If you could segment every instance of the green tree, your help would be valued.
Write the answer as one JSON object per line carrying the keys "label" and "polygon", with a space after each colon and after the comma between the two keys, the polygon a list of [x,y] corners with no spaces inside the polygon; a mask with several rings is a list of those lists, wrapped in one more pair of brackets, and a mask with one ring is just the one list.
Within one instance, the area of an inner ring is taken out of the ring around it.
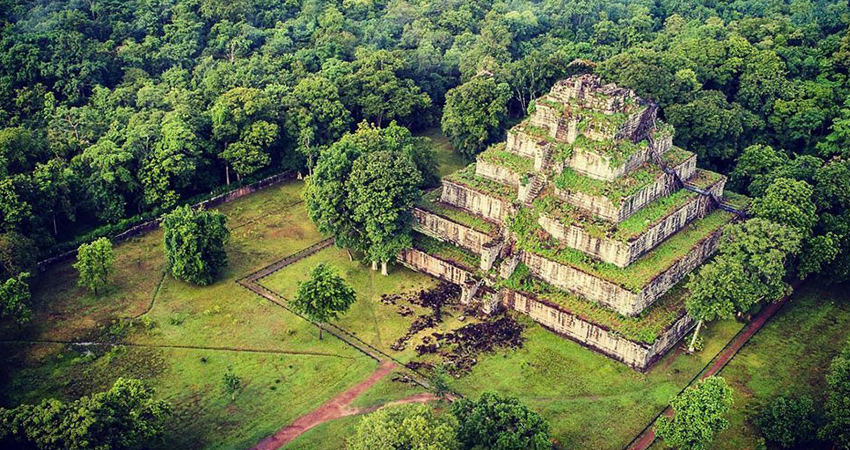
{"label": "green tree", "polygon": [[817,429],[814,421],[815,413],[812,399],[807,396],[796,398],[780,396],[775,398],[761,411],[756,420],[757,425],[766,440],[778,444],[781,448],[790,449],[811,442],[816,434]]}
{"label": "green tree", "polygon": [[0,234],[0,270],[0,279],[4,279],[17,276],[23,272],[34,272],[37,267],[37,250],[33,240],[18,232],[13,231]]}
{"label": "green tree", "polygon": [[323,327],[326,322],[337,319],[340,315],[346,312],[356,300],[356,292],[329,266],[321,262],[311,271],[309,279],[299,283],[295,299],[290,304],[293,309],[319,324],[319,338],[321,341]]}
{"label": "green tree", "polygon": [[273,121],[273,105],[270,97],[265,91],[254,88],[237,87],[229,90],[217,98],[210,111],[213,135],[215,139],[224,150],[219,154],[227,163],[225,168],[226,182],[230,182],[229,170],[231,165],[239,177],[248,175],[267,166],[270,162],[269,148],[277,139],[279,128]]}
{"label": "green tree", "polygon": [[692,275],[687,285],[690,295],[686,303],[686,309],[698,323],[690,348],[691,352],[703,322],[730,317],[736,313],[745,312],[761,301],[775,301],[791,291],[785,280],[788,270],[788,261],[800,252],[801,234],[795,229],[759,217],[725,227],[719,246],[718,256],[711,262],[701,267],[696,275]]}
{"label": "green tree", "polygon": [[510,87],[505,83],[497,83],[493,76],[476,76],[466,83],[451,90],[446,95],[446,103],[442,119],[442,129],[454,147],[469,159],[473,159],[475,155],[500,136],[507,116],[507,104],[510,97]]}
{"label": "green tree", "polygon": [[412,214],[412,207],[421,196],[421,175],[409,155],[391,151],[379,151],[363,155],[354,162],[349,182],[349,204],[356,222],[362,224],[367,243],[367,257],[372,263],[374,269],[380,261],[382,274],[388,275],[387,266],[400,251],[411,246]]}
{"label": "green tree", "polygon": [[32,317],[32,313],[30,309],[29,304],[31,297],[28,282],[30,276],[28,272],[24,272],[6,280],[0,286],[0,317],[10,320],[20,327],[30,321]]}
{"label": "green tree", "polygon": [[227,227],[227,217],[216,211],[196,210],[187,205],[177,208],[165,216],[162,223],[164,230],[164,245],[169,269],[175,277],[199,285],[208,285],[212,283],[219,271],[227,265],[227,254],[224,248],[228,241],[230,233]]}
{"label": "green tree", "polygon": [[656,426],[656,434],[663,440],[666,445],[685,450],[705,450],[713,440],[716,433],[728,427],[729,423],[723,416],[731,407],[733,403],[733,392],[722,377],[711,376],[700,381],[694,386],[687,389],[670,403],[675,415],[671,418],[662,415]]}
{"label": "green tree", "polygon": [[337,86],[326,78],[317,75],[300,80],[286,99],[286,130],[291,140],[296,143],[296,148],[307,159],[307,167],[311,172],[320,153],[331,144],[339,139],[349,128],[352,119],[350,114],[341,101]]}
{"label": "green tree", "polygon": [[187,123],[176,115],[169,115],[163,121],[161,132],[161,139],[154,145],[153,151],[144,159],[140,175],[144,191],[145,201],[147,205],[164,209],[172,208],[180,198],[180,191],[190,184],[197,168],[201,154],[201,142],[192,129]]}
{"label": "green tree", "polygon": [[456,437],[456,422],[452,416],[447,414],[437,415],[426,405],[400,405],[386,407],[366,416],[358,423],[354,436],[347,441],[346,449],[353,450],[401,449],[408,450],[458,450],[460,447]]}
{"label": "green tree", "polygon": [[826,402],[824,406],[824,416],[825,422],[819,433],[819,437],[834,444],[837,449],[846,450],[850,449],[850,340],[845,345],[840,354],[833,359],[826,377],[827,384],[826,389]]}
{"label": "green tree", "polygon": [[452,412],[459,422],[458,437],[464,448],[469,449],[485,448],[493,450],[549,450],[552,445],[549,438],[549,425],[541,416],[524,405],[516,397],[505,397],[493,392],[484,392],[478,400],[461,399],[452,403]]}
{"label": "green tree", "polygon": [[108,239],[102,237],[90,243],[80,245],[77,254],[77,260],[73,267],[78,270],[79,274],[78,284],[92,290],[96,296],[99,288],[105,287],[108,283],[108,279],[113,268],[114,256],[112,244]]}
{"label": "green tree", "polygon": [[358,50],[353,72],[340,81],[346,104],[358,111],[357,116],[381,127],[383,123],[394,120],[405,121],[410,120],[412,115],[429,107],[432,101],[412,80],[399,77],[404,62],[396,55],[386,50],[373,51],[364,49]]}
{"label": "green tree", "polygon": [[154,399],[154,390],[138,380],[119,378],[108,391],[82,397],[72,402],[66,403],[53,399],[47,399],[36,405],[22,405],[12,409],[0,409],[0,443],[44,450],[60,449],[71,450],[138,450],[149,447],[151,442],[162,435],[166,419],[171,415],[172,407],[168,402]]}
{"label": "green tree", "polygon": [[779,224],[785,225],[798,229],[803,236],[808,236],[817,221],[816,206],[812,199],[813,187],[804,181],[797,181],[786,178],[776,178],[767,189],[764,196],[755,199],[750,207],[750,211],[754,216],[763,218]]}

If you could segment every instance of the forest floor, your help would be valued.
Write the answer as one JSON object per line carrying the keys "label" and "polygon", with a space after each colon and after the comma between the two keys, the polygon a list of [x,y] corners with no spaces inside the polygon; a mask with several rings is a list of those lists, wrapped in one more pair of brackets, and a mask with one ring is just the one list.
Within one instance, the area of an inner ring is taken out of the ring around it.
{"label": "forest floor", "polygon": [[[110,289],[96,297],[76,286],[76,274],[69,264],[58,265],[43,274],[33,290],[36,319],[24,329],[0,329],[0,351],[7,361],[0,380],[3,406],[36,402],[49,397],[69,399],[106,389],[120,376],[141,378],[156,388],[159,397],[173,402],[176,413],[159,448],[214,449],[247,449],[369,378],[380,363],[326,332],[323,342],[312,324],[236,282],[271,264],[311,248],[318,250],[258,281],[282,299],[291,298],[298,283],[317,262],[330,262],[356,289],[359,301],[334,326],[403,364],[420,360],[413,348],[434,331],[446,331],[476,321],[449,307],[437,328],[413,333],[403,350],[393,346],[406,332],[423,307],[400,300],[395,305],[382,299],[385,295],[416,292],[435,286],[434,279],[398,266],[385,278],[334,247],[313,247],[324,239],[309,221],[300,197],[303,183],[294,181],[256,193],[217,208],[227,215],[232,235],[228,249],[229,265],[217,282],[204,288],[185,284],[165,274],[165,260],[161,250],[162,231],[156,231],[116,246],[116,268]],[[525,326],[523,347],[480,355],[471,371],[450,380],[450,388],[464,396],[476,396],[487,389],[518,397],[549,420],[553,435],[565,448],[622,449],[743,327],[735,321],[713,323],[705,332],[706,349],[692,356],[674,350],[645,375],[551,333],[523,317],[517,319]],[[350,411],[366,411],[385,404],[426,393],[417,384],[398,382],[397,368],[346,403]],[[311,428],[284,448],[292,449],[338,449],[357,423],[357,417],[346,415]],[[223,389],[222,377],[228,370],[241,377],[243,387],[233,400]],[[439,155],[446,173],[462,165],[443,140]],[[70,345],[66,342],[98,342],[102,345]],[[725,372],[737,370],[734,359]]]}

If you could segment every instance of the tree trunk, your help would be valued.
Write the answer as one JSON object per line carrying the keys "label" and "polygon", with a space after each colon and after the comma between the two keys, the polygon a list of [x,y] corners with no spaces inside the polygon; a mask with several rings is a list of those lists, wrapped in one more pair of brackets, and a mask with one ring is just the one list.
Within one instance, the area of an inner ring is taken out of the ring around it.
{"label": "tree trunk", "polygon": [[383,276],[387,276],[388,274],[388,265],[387,261],[382,261],[381,264],[381,272]]}
{"label": "tree trunk", "polygon": [[241,177],[239,173],[236,173],[237,182],[241,181]]}
{"label": "tree trunk", "polygon": [[377,261],[373,261],[372,260],[371,265],[372,270],[378,270],[378,268]]}
{"label": "tree trunk", "polygon": [[54,213],[52,220],[53,221],[54,235],[58,235],[58,230],[57,225],[56,216]]}
{"label": "tree trunk", "polygon": [[320,341],[323,340],[323,324],[321,323],[318,324],[319,332],[319,339]]}
{"label": "tree trunk", "polygon": [[229,166],[230,165],[226,165],[226,183],[228,187],[230,184]]}
{"label": "tree trunk", "polygon": [[694,334],[689,346],[688,351],[689,353],[693,353],[695,349],[694,347],[700,330],[703,323],[702,319],[697,324]]}
{"label": "tree trunk", "polygon": [[350,248],[346,248],[347,255],[348,255],[350,263],[351,262],[353,262],[353,256],[351,251]]}

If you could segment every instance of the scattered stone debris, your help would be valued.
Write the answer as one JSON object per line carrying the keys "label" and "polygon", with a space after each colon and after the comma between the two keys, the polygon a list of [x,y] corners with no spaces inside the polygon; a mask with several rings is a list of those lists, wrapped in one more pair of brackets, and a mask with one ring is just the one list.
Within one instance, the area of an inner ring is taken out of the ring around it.
{"label": "scattered stone debris", "polygon": [[467,372],[477,364],[477,355],[484,353],[488,353],[498,349],[521,348],[524,342],[522,334],[523,326],[509,315],[503,315],[499,318],[478,323],[471,323],[449,333],[433,333],[434,342],[423,340],[423,344],[416,347],[417,354],[421,356],[427,354],[438,354],[449,372],[455,375]]}
{"label": "scattered stone debris", "polygon": [[437,286],[428,290],[424,290],[414,293],[383,295],[380,300],[385,304],[398,306],[397,313],[403,317],[411,316],[414,312],[408,305],[399,305],[399,301],[405,301],[411,304],[431,309],[431,315],[419,315],[414,319],[406,333],[389,346],[392,350],[401,351],[405,349],[410,339],[418,333],[424,330],[435,327],[442,322],[443,310],[445,306],[457,304],[460,294],[460,288],[456,285],[441,281]]}

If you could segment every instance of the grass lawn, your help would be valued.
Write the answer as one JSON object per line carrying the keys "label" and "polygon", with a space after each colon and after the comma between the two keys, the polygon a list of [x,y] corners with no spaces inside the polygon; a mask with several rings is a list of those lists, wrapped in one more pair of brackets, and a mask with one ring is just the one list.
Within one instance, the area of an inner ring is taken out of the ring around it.
{"label": "grass lawn", "polygon": [[464,160],[461,154],[455,150],[442,131],[439,126],[424,130],[416,135],[422,137],[427,137],[431,139],[432,147],[436,154],[436,158],[439,165],[439,172],[440,176],[445,176],[466,166],[469,162]]}
{"label": "grass lawn", "polygon": [[[156,388],[159,396],[173,402],[178,416],[170,425],[163,448],[241,449],[247,447],[368,376],[376,368],[376,362],[331,336],[319,343],[315,328],[304,320],[252,294],[234,282],[238,278],[322,239],[306,216],[300,193],[304,183],[292,182],[254,194],[219,208],[228,216],[232,234],[228,248],[229,266],[216,283],[206,287],[193,286],[164,275],[164,259],[161,249],[162,231],[153,232],[116,246],[116,269],[110,289],[97,298],[76,287],[76,274],[69,264],[58,265],[42,275],[33,288],[37,318],[24,330],[3,329],[4,339],[35,340],[96,340],[113,334],[112,340],[150,347],[93,348],[93,352],[54,345],[2,344],[0,348],[8,361],[3,374],[3,405],[8,406],[53,397],[68,399],[105,389],[119,376],[140,377]],[[244,387],[233,402],[222,390],[222,378],[229,366],[242,379]],[[117,319],[142,315],[151,328],[110,326]],[[167,346],[227,347],[232,350],[171,348]]]}
{"label": "grass lawn", "polygon": [[825,376],[830,363],[850,336],[850,297],[846,285],[825,286],[816,279],[804,285],[764,328],[755,336],[750,341],[720,374],[728,381],[735,391],[735,403],[729,418],[731,426],[718,436],[713,447],[717,449],[755,449],[759,434],[751,419],[775,396],[784,394],[801,395],[806,394],[813,397],[816,409],[822,405]]}
{"label": "grass lawn", "polygon": [[396,351],[389,347],[407,332],[412,320],[418,315],[430,313],[430,310],[402,301],[397,304],[408,306],[414,313],[404,318],[397,313],[399,307],[382,303],[379,298],[384,294],[415,292],[436,286],[436,280],[428,276],[397,265],[393,266],[389,276],[384,277],[377,271],[370,270],[368,266],[358,261],[350,262],[345,251],[330,247],[284,268],[267,277],[260,280],[261,284],[288,299],[294,298],[299,282],[307,279],[310,271],[320,262],[328,263],[336,269],[357,292],[358,300],[352,307],[350,311],[334,323],[351,332],[366,342],[380,349],[403,362],[408,362],[415,357],[414,347],[420,343],[422,337],[436,331],[456,328],[462,325],[457,319],[459,312],[445,308],[444,321],[438,328],[424,330],[414,335],[403,351]]}

